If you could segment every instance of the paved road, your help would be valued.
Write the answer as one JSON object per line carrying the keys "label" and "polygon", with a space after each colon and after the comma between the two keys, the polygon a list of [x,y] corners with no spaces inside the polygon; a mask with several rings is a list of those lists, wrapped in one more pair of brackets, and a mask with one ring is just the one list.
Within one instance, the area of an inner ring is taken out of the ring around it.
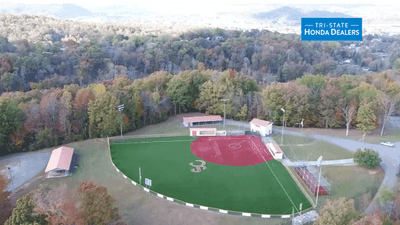
{"label": "paved road", "polygon": [[[381,166],[385,172],[385,176],[376,196],[370,205],[365,211],[364,214],[372,214],[377,207],[377,199],[381,190],[383,186],[387,186],[390,189],[394,189],[397,178],[396,173],[398,172],[400,160],[400,142],[395,142],[395,147],[388,147],[377,144],[361,143],[363,142],[341,138],[322,135],[310,135],[306,137],[310,137],[331,143],[347,149],[354,152],[358,149],[363,147],[372,149],[375,151],[377,151],[382,159]],[[244,126],[245,128],[249,128],[249,123],[238,122],[238,121],[227,120],[227,124],[240,126]],[[293,131],[285,130],[284,133],[287,134],[301,136],[306,136],[302,133]],[[279,129],[273,129],[273,132],[279,133],[282,131]]]}

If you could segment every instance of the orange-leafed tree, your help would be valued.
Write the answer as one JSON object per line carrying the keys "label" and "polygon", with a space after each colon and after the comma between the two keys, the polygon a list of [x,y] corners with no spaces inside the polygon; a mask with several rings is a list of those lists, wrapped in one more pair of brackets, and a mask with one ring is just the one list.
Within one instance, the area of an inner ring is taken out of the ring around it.
{"label": "orange-leafed tree", "polygon": [[107,224],[111,221],[116,218],[116,209],[114,205],[115,200],[108,193],[107,188],[100,185],[95,184],[91,181],[86,182],[82,182],[78,190],[78,191],[82,196],[82,200],[81,209],[87,224],[92,224],[103,225]]}

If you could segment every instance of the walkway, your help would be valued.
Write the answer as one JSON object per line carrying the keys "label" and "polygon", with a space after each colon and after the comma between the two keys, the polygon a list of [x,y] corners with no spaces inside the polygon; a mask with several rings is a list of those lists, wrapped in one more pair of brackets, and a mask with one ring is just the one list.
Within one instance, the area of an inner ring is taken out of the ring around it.
{"label": "walkway", "polygon": [[[342,159],[340,160],[324,160],[322,161],[322,165],[333,165],[344,166],[348,166],[355,165],[353,159]],[[312,165],[314,166],[319,165],[318,161],[300,161],[292,162],[288,159],[283,159],[286,165],[291,166],[301,166]]]}

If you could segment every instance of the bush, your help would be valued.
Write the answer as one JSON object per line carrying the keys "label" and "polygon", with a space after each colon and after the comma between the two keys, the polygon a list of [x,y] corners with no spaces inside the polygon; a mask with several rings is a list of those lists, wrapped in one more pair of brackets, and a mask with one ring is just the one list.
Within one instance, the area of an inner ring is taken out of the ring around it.
{"label": "bush", "polygon": [[359,149],[355,152],[354,157],[354,161],[358,164],[368,168],[376,168],[380,163],[382,161],[379,155],[376,151],[374,151],[371,149],[367,149],[363,151],[362,149]]}

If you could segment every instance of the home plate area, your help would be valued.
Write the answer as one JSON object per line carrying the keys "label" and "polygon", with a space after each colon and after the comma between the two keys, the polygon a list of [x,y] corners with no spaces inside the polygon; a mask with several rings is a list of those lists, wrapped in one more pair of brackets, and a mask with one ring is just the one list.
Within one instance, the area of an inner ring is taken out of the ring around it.
{"label": "home plate area", "polygon": [[241,166],[245,166],[256,165],[273,159],[273,157],[259,137],[248,135],[240,135],[238,136],[205,136],[197,138],[191,145],[191,150],[194,155],[208,162],[224,165]]}

